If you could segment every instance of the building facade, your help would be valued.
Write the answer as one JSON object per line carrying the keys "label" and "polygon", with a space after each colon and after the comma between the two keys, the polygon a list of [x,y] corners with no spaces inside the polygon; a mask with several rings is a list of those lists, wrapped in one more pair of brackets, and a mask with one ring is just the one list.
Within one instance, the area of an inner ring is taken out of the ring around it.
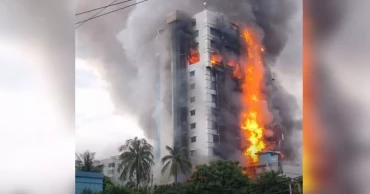
{"label": "building facade", "polygon": [[121,161],[119,158],[119,156],[112,156],[112,157],[96,161],[95,160],[95,165],[104,165],[102,173],[106,176],[110,178],[111,178],[112,181],[118,184],[122,184],[122,182],[120,179],[120,173],[118,170],[121,163]]}
{"label": "building facade", "polygon": [[239,61],[240,44],[238,27],[228,21],[226,17],[222,14],[205,10],[191,17],[183,16],[180,12],[176,12],[169,15],[167,22],[170,26],[172,33],[171,47],[172,53],[171,71],[172,81],[172,88],[171,92],[172,102],[172,112],[175,141],[180,142],[183,147],[187,147],[189,151],[189,155],[194,165],[205,163],[219,159],[231,159],[237,155],[240,150],[239,141],[238,112],[237,108],[240,107],[238,99],[238,85],[232,75],[233,67],[230,63]]}

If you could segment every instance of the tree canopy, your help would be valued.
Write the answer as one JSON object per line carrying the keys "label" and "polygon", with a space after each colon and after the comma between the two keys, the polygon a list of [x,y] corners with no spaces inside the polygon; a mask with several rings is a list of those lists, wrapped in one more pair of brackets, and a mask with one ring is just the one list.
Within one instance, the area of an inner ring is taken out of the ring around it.
{"label": "tree canopy", "polygon": [[161,161],[162,161],[163,166],[162,171],[162,176],[169,168],[170,170],[170,175],[174,177],[174,182],[177,183],[177,179],[179,171],[185,175],[190,172],[191,172],[192,166],[187,155],[187,151],[186,148],[182,148],[177,144],[172,148],[166,145],[166,149],[169,153],[169,155],[164,156]]}
{"label": "tree canopy", "polygon": [[104,166],[102,165],[96,165],[94,164],[95,160],[95,152],[91,152],[87,150],[83,153],[79,154],[75,153],[76,158],[75,163],[75,169],[79,171],[90,172],[102,172]]}
{"label": "tree canopy", "polygon": [[221,160],[213,162],[208,165],[203,165],[197,166],[196,171],[192,175],[186,186],[193,189],[194,192],[200,190],[205,193],[231,193],[245,189],[249,186],[250,182],[248,176],[243,173],[243,167],[240,166],[238,162]]}
{"label": "tree canopy", "polygon": [[119,151],[124,153],[121,153],[120,158],[122,162],[119,167],[119,171],[121,172],[120,178],[123,180],[128,180],[132,181],[135,177],[136,181],[136,187],[138,188],[140,184],[144,181],[150,181],[152,173],[151,169],[154,164],[153,160],[154,158],[152,151],[153,147],[144,139],[140,139],[136,138],[127,140],[125,144],[119,147]]}
{"label": "tree canopy", "polygon": [[280,174],[274,171],[269,171],[271,172],[266,172],[259,175],[257,179],[254,182],[252,188],[253,193],[274,193],[278,192],[282,194],[289,194],[289,184],[291,181],[291,179]]}

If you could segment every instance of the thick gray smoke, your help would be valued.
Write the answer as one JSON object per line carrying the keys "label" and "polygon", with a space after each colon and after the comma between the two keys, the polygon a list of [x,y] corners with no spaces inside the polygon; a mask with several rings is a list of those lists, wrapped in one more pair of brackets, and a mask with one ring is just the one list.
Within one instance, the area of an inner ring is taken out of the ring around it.
{"label": "thick gray smoke", "polygon": [[[77,53],[78,57],[98,61],[106,79],[110,84],[112,94],[117,108],[123,112],[129,112],[141,118],[141,124],[147,137],[153,140],[157,139],[158,134],[153,116],[158,99],[157,89],[159,72],[164,70],[169,59],[168,50],[168,37],[165,31],[167,14],[175,10],[181,10],[191,15],[204,9],[203,2],[198,0],[158,0],[154,1],[148,1],[137,6],[132,11],[124,10],[111,16],[107,15],[83,26],[77,32],[78,41],[77,46],[84,49],[87,53]],[[214,0],[206,3],[207,9],[223,12],[237,22],[243,22],[260,27],[264,33],[264,42],[268,56],[269,65],[273,65],[289,39],[290,28],[289,20],[297,11],[300,7],[296,0],[230,0],[226,1]],[[289,136],[295,130],[299,130],[300,126],[296,125],[295,115],[298,108],[296,105],[297,99],[287,93],[277,80],[269,86],[273,94],[271,98],[274,105],[276,115],[284,126],[284,132]],[[288,143],[285,147],[289,157],[294,155],[292,145]],[[160,139],[172,139],[172,133],[165,133]],[[83,2],[78,10],[85,10]],[[173,142],[161,142],[169,145]],[[102,5],[93,6],[90,2],[91,7],[97,7]],[[291,65],[301,65],[300,63]]]}

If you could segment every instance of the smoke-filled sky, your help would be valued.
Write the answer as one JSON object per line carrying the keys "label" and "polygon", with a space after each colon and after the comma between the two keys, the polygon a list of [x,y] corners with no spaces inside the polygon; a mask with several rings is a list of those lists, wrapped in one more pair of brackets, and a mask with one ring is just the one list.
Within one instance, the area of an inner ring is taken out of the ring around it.
{"label": "smoke-filled sky", "polygon": [[[154,106],[154,73],[156,68],[155,57],[166,46],[151,42],[159,31],[165,24],[166,15],[173,10],[179,9],[192,13],[204,10],[203,2],[191,0],[187,1],[179,0],[153,0],[140,4],[136,7],[119,11],[88,22],[76,30],[76,116],[77,152],[81,152],[87,149],[97,152],[97,157],[107,157],[116,153],[117,146],[132,136],[151,137],[154,129],[145,118],[150,117]],[[268,43],[267,48],[276,62],[272,67],[276,77],[283,89],[295,99],[290,107],[295,107],[293,112],[300,121],[302,102],[302,67],[301,62],[302,42],[301,38],[302,30],[302,1],[290,0],[277,0],[243,1],[239,0],[221,1],[214,0],[206,2],[210,9],[221,10],[242,21],[253,21],[265,26]],[[107,2],[96,0],[78,0],[76,13],[106,5]],[[294,143],[300,151],[301,137],[300,129],[293,131]],[[77,16],[77,22],[85,19],[91,15]],[[107,8],[106,12],[122,7],[123,5],[112,8]],[[259,11],[252,12],[252,8]]]}

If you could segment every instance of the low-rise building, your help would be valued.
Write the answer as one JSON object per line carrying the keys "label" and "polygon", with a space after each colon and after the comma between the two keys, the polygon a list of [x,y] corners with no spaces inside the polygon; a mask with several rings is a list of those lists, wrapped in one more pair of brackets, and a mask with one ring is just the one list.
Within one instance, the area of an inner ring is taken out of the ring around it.
{"label": "low-rise building", "polygon": [[88,172],[76,171],[75,174],[75,193],[78,194],[82,194],[84,189],[89,189],[94,192],[99,192],[103,191],[103,183],[104,175],[101,173],[92,172]]}
{"label": "low-rise building", "polygon": [[112,156],[109,158],[104,159],[96,161],[95,160],[95,165],[104,165],[102,173],[106,176],[110,178],[114,183],[121,184],[124,182],[120,180],[120,173],[118,170],[120,165],[122,161],[119,158],[119,156]]}

